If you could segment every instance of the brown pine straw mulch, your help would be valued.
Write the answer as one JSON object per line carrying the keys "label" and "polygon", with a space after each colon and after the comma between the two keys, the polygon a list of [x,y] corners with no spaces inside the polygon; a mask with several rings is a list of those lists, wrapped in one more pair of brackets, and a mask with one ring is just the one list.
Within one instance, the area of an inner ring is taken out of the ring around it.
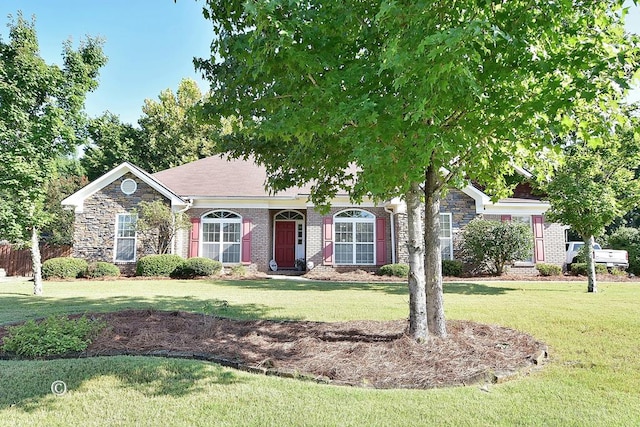
{"label": "brown pine straw mulch", "polygon": [[[308,379],[333,384],[381,388],[412,388],[421,389],[502,381],[511,377],[524,374],[543,362],[546,357],[546,346],[529,335],[512,329],[464,321],[447,321],[448,339],[432,338],[427,344],[420,344],[405,335],[408,321],[355,321],[331,323],[304,321],[238,320],[184,312],[166,312],[150,310],[130,310],[93,316],[105,319],[108,325],[92,343],[82,357],[121,354],[139,354],[209,360],[254,372]],[[7,332],[0,327],[0,338]]]}

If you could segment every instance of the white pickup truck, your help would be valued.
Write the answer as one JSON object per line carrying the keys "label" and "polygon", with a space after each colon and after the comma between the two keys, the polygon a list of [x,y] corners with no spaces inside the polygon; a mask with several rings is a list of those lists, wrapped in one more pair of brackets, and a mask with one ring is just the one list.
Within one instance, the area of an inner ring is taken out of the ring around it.
{"label": "white pickup truck", "polygon": [[[625,269],[629,267],[628,259],[628,255],[627,251],[623,250],[602,249],[598,243],[594,243],[594,261],[600,264],[604,264],[609,268],[617,267]],[[570,265],[574,262],[579,250],[585,245],[585,242],[566,242],[566,260],[567,268],[570,269]]]}

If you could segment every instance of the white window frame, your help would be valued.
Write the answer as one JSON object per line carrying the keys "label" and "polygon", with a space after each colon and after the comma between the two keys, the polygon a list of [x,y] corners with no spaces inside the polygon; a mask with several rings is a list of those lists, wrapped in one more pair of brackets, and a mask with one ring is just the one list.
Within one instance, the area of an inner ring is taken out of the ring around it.
{"label": "white window frame", "polygon": [[[453,260],[453,234],[452,213],[440,213],[440,230],[439,235],[441,252],[443,260]],[[445,257],[445,253],[443,252],[443,248],[445,248],[445,243],[448,243],[449,249],[448,257]],[[448,229],[444,229],[444,223],[443,218],[448,218]],[[448,236],[444,235],[448,233]]]}
{"label": "white window frame", "polygon": [[[137,255],[137,232],[135,226],[137,219],[137,215],[132,213],[120,213],[116,215],[116,218],[114,244],[114,262],[135,262]],[[131,259],[123,259],[118,257],[120,243],[126,241],[130,241],[133,240],[133,255]],[[133,236],[127,235],[128,236],[120,235],[133,230]],[[133,224],[132,228],[129,226],[124,225],[127,224]]]}
{"label": "white window frame", "polygon": [[[374,214],[365,210],[359,209],[347,209],[336,213],[334,216],[333,238],[334,246],[334,257],[336,265],[376,265],[376,218]],[[372,230],[372,242],[357,242],[357,224],[371,224]],[[338,224],[347,223],[352,225],[351,233],[353,239],[349,242],[338,242],[337,236],[338,232]],[[371,262],[357,262],[358,254],[358,245],[366,245],[371,247]],[[351,245],[351,257],[350,262],[340,262],[338,259],[338,253],[337,249],[338,245]],[[358,216],[351,216],[348,217],[340,215],[345,215],[350,212],[359,212]]]}
{"label": "white window frame", "polygon": [[[200,255],[222,262],[225,265],[240,264],[242,257],[242,216],[234,212],[226,210],[215,210],[207,213],[201,217],[200,242]],[[207,224],[218,224],[220,229],[214,232],[218,235],[219,241],[210,241],[205,240],[205,229]],[[225,225],[232,224],[238,227],[238,241],[228,241],[224,240],[225,232]],[[237,260],[224,260],[225,256],[225,245],[230,245],[237,246]],[[204,251],[209,245],[214,246],[218,246],[218,253],[211,257],[205,254],[210,251]]]}

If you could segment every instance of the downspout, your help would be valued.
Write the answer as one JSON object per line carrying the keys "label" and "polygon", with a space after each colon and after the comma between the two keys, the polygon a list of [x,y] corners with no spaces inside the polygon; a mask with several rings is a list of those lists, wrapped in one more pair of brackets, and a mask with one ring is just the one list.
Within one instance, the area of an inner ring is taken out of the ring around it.
{"label": "downspout", "polygon": [[390,215],[390,223],[391,241],[392,259],[392,263],[395,264],[396,262],[396,246],[395,223],[395,219],[394,221],[395,215],[393,209],[389,210],[387,206],[384,207],[385,212],[389,213]]}
{"label": "downspout", "polygon": [[[187,203],[185,208],[174,213],[178,214],[183,213],[190,209],[192,207],[193,203],[193,199],[187,199]],[[175,236],[173,236],[171,245],[172,249],[171,253],[174,254],[176,253],[176,240]],[[173,217],[174,225],[175,227],[175,216]]]}

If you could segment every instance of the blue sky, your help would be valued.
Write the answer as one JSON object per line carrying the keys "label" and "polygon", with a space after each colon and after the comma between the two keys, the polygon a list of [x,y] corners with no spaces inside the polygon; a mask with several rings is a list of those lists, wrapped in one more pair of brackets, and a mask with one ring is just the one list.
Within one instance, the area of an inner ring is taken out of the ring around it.
{"label": "blue sky", "polygon": [[[104,49],[110,60],[101,72],[99,89],[87,96],[86,109],[89,116],[96,116],[107,110],[120,116],[122,121],[136,124],[141,114],[141,108],[146,98],[156,99],[162,90],[169,88],[175,91],[182,77],[190,77],[198,81],[202,89],[206,90],[208,86],[193,69],[192,57],[208,57],[210,44],[213,34],[209,22],[204,19],[201,12],[203,1],[189,0],[140,0],[0,0],[0,21],[6,24],[8,15],[21,10],[26,18],[36,15],[36,26],[42,55],[48,63],[61,63],[62,42],[71,38],[77,47],[78,41],[88,35],[102,37],[105,41]],[[634,6],[627,18],[627,26],[629,30],[640,34],[640,7]],[[631,94],[630,100],[640,100],[640,89]],[[7,27],[2,24],[0,32],[4,40],[7,36]]]}
{"label": "blue sky", "polygon": [[156,99],[162,90],[169,88],[175,91],[182,77],[190,77],[199,82],[202,89],[206,90],[208,86],[193,69],[192,57],[208,57],[213,33],[209,22],[204,19],[201,13],[203,2],[191,0],[140,0],[0,0],[0,33],[5,41],[9,31],[4,24],[8,22],[7,16],[21,10],[25,18],[36,17],[36,27],[42,56],[49,63],[61,63],[62,43],[71,37],[75,47],[86,35],[102,37],[105,41],[104,50],[110,61],[100,72],[100,85],[96,91],[87,95],[86,112],[91,116],[96,116],[107,110],[120,116],[122,121],[136,123],[141,114],[141,108],[146,98]]}

